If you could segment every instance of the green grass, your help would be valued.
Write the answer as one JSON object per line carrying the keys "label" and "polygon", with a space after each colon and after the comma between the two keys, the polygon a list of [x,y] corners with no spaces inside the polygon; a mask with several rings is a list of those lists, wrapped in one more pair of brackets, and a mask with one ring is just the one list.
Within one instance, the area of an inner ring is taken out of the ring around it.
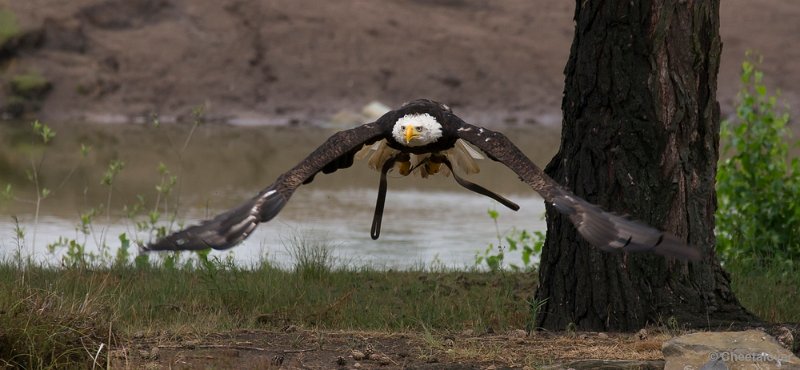
{"label": "green grass", "polygon": [[0,266],[0,307],[7,311],[30,295],[52,296],[64,302],[63,308],[90,299],[99,306],[98,311],[106,312],[105,318],[124,333],[164,330],[202,332],[248,327],[282,327],[289,325],[330,329],[355,329],[400,331],[426,328],[450,330],[473,328],[479,332],[489,327],[497,330],[524,328],[529,310],[526,300],[533,294],[536,277],[531,273],[495,273],[447,271],[379,271],[368,269],[340,268],[317,275],[308,275],[304,270],[286,271],[263,264],[253,269],[226,268],[210,271],[204,268],[121,268],[90,270],[63,270],[41,267],[29,267],[23,272],[10,264]]}
{"label": "green grass", "polygon": [[536,277],[534,273],[493,273],[423,268],[410,271],[398,271],[332,266],[329,261],[313,254],[289,270],[276,268],[266,261],[246,269],[234,266],[230,261],[201,257],[178,261],[144,264],[97,268],[54,268],[16,261],[0,262],[0,366],[11,365],[26,368],[88,368],[96,362],[102,366],[106,362],[108,348],[113,347],[119,337],[129,338],[135,334],[203,334],[240,328],[285,329],[290,326],[336,330],[422,331],[427,330],[446,331],[470,329],[480,333],[490,329],[499,331],[526,327],[529,314],[528,301],[534,292]]}
{"label": "green grass", "polygon": [[788,269],[784,266],[769,266],[765,268],[757,268],[752,265],[729,264],[724,267],[730,273],[732,289],[742,305],[759,317],[769,322],[782,323],[800,323],[800,317],[800,273]]}
{"label": "green grass", "polygon": [[[325,251],[327,246],[314,244],[301,248],[292,243],[293,253],[302,256],[291,269],[278,269],[265,259],[249,268],[238,267],[229,260],[200,256],[189,258],[166,258],[161,261],[99,267],[54,268],[18,261],[0,262],[0,365],[10,364],[26,368],[83,368],[105,364],[108,348],[116,347],[119,340],[141,334],[205,334],[241,328],[258,329],[284,329],[290,326],[329,330],[373,330],[393,332],[456,332],[466,329],[481,333],[490,329],[499,332],[527,327],[532,313],[530,301],[536,282],[536,272],[510,272],[462,271],[436,267],[399,271],[336,266]],[[783,269],[747,270],[730,266],[734,291],[745,306],[764,319],[776,322],[800,322],[800,310],[794,302],[800,301],[798,274],[782,274]]]}
{"label": "green grass", "polygon": [[37,288],[25,283],[25,278],[37,275],[35,267],[24,272],[5,264],[2,268],[3,281],[0,296],[0,366],[32,369],[51,368],[89,368],[96,366],[105,367],[108,349],[115,342],[111,323],[115,319],[113,312],[108,311],[110,306],[108,299],[114,294],[105,291],[108,286],[103,282],[94,280],[97,276],[87,279],[83,299],[53,288],[63,277],[75,274],[65,271],[59,276],[46,277],[52,280]]}

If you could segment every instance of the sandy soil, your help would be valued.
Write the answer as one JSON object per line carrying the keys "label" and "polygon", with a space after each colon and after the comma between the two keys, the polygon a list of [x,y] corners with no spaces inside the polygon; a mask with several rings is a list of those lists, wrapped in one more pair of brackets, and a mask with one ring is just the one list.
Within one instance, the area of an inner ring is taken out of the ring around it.
{"label": "sandy soil", "polygon": [[[512,0],[493,3],[479,0],[346,0],[338,2],[201,0],[76,0],[65,2],[0,0],[0,6],[15,12],[20,27],[38,37],[4,65],[3,77],[36,70],[52,81],[54,86],[38,116],[47,120],[142,121],[157,113],[163,122],[188,117],[195,106],[204,105],[210,119],[251,124],[274,124],[323,121],[342,110],[357,110],[375,98],[393,107],[414,97],[429,97],[452,104],[465,118],[477,123],[560,123],[560,103],[563,87],[563,70],[571,44],[573,2]],[[780,0],[726,0],[722,2],[721,19],[724,48],[720,77],[719,98],[725,114],[729,114],[738,86],[738,68],[746,50],[753,49],[763,54],[768,85],[780,90],[796,112],[800,104],[800,70],[794,68],[800,52],[796,45],[800,38],[800,2]]]}

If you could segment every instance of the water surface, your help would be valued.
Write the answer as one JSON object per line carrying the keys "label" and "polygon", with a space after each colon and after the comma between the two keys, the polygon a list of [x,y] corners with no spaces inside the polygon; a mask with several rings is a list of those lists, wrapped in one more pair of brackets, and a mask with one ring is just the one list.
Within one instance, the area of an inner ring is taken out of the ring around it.
{"label": "water surface", "polygon": [[[11,215],[18,216],[27,232],[25,251],[34,252],[37,259],[57,264],[60,256],[47,254],[44,246],[63,236],[74,238],[80,214],[92,208],[97,209],[90,246],[104,234],[112,249],[118,247],[117,235],[123,231],[133,238],[147,241],[148,235],[136,232],[133,222],[124,217],[124,207],[130,209],[142,199],[147,210],[152,209],[157,198],[162,212],[178,211],[178,219],[189,224],[227,209],[250,197],[308,154],[336,130],[312,127],[235,127],[215,125],[201,125],[189,136],[191,126],[111,125],[76,124],[55,126],[57,138],[45,148],[31,139],[27,125],[2,124],[0,130],[3,145],[0,151],[0,185],[11,183],[18,201],[4,202],[0,224],[0,254],[7,256],[16,249]],[[230,251],[237,262],[246,265],[264,256],[283,265],[291,262],[284,245],[297,235],[322,241],[334,247],[334,253],[342,263],[399,268],[435,262],[454,267],[472,266],[476,253],[492,243],[497,244],[497,229],[487,214],[488,209],[500,210],[499,229],[502,234],[514,227],[530,230],[544,230],[542,200],[510,171],[495,162],[481,160],[482,172],[470,179],[512,199],[523,207],[519,212],[510,211],[492,200],[461,188],[450,178],[391,177],[381,237],[377,242],[370,239],[369,234],[379,175],[358,161],[352,168],[329,175],[318,175],[312,184],[301,187],[276,219],[260,226],[246,242]],[[544,165],[555,152],[559,133],[553,129],[537,127],[515,128],[502,128],[537,164]],[[33,230],[33,205],[23,201],[34,199],[33,187],[27,176],[33,163],[38,163],[43,154],[40,176],[42,185],[51,190],[52,195],[43,201],[36,231],[36,247],[31,246]],[[159,197],[155,187],[161,182],[160,163],[179,179],[170,197]],[[126,163],[111,188],[99,184],[107,166],[114,159]],[[93,148],[85,159],[80,156],[80,144]],[[112,207],[106,207],[110,191]]]}

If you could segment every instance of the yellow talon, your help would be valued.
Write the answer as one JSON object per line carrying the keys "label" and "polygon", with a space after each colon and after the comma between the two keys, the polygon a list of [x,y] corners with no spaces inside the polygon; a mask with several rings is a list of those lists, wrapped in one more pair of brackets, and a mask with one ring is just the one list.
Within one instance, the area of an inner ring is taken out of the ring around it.
{"label": "yellow talon", "polygon": [[410,161],[405,161],[401,162],[398,162],[399,166],[399,172],[402,176],[406,176],[410,174],[411,170],[411,165]]}
{"label": "yellow talon", "polygon": [[435,174],[439,172],[441,165],[441,163],[431,162],[433,161],[429,161],[424,165],[426,166],[426,170],[428,174]]}

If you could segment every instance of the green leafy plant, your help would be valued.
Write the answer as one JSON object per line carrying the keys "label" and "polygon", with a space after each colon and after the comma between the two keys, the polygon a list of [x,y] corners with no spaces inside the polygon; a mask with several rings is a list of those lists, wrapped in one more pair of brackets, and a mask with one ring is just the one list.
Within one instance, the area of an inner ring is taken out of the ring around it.
{"label": "green leafy plant", "polygon": [[14,259],[16,266],[19,270],[23,270],[24,267],[31,264],[30,256],[26,259],[23,253],[24,248],[25,234],[25,230],[20,224],[19,220],[17,216],[12,216],[14,223],[13,238],[15,246]]}
{"label": "green leafy plant", "polygon": [[36,197],[33,203],[35,204],[34,221],[32,240],[32,248],[34,248],[32,254],[35,252],[37,232],[41,207],[43,200],[47,198],[50,194],[50,190],[42,184],[40,173],[42,164],[45,160],[46,148],[48,144],[52,141],[56,134],[48,125],[40,123],[38,120],[32,123],[32,129],[35,137],[39,139],[44,147],[37,159],[33,151],[30,155],[31,168],[28,173],[28,179],[34,184]]}
{"label": "green leafy plant", "polygon": [[499,214],[495,209],[488,209],[488,215],[493,221],[495,226],[497,241],[497,245],[490,243],[486,249],[481,252],[476,253],[475,262],[476,267],[485,264],[493,272],[504,269],[504,261],[507,253],[520,251],[523,265],[508,264],[508,267],[514,271],[533,269],[537,267],[533,257],[540,255],[544,244],[545,236],[542,232],[538,231],[531,233],[526,230],[521,230],[514,228],[507,232],[501,235],[498,222]]}
{"label": "green leafy plant", "polygon": [[[127,255],[127,249],[114,253],[116,258],[112,257],[111,249],[107,241],[108,226],[111,222],[111,204],[114,181],[125,166],[121,160],[111,160],[100,182],[101,185],[108,187],[105,209],[106,219],[106,225],[101,230],[98,237],[93,228],[94,221],[98,209],[92,208],[80,214],[80,221],[76,229],[78,236],[74,239],[61,236],[54,242],[47,245],[48,251],[52,254],[60,250],[66,250],[61,259],[62,266],[73,268],[84,268],[97,264],[110,265],[119,262],[120,254]],[[92,252],[86,250],[90,237],[94,237],[94,242],[98,251]],[[123,247],[127,241],[127,235],[123,234],[118,237]],[[88,152],[88,148],[82,145],[81,152],[83,156]]]}
{"label": "green leafy plant", "polygon": [[[124,210],[130,220],[134,222],[137,231],[145,232],[149,235],[144,238],[134,236],[139,244],[144,239],[150,240],[161,238],[167,235],[172,227],[176,222],[180,205],[181,184],[180,180],[183,168],[183,156],[190,143],[195,132],[205,122],[205,106],[199,105],[192,109],[193,124],[182,144],[174,153],[179,162],[177,174],[173,174],[171,170],[161,161],[156,168],[160,176],[159,184],[155,185],[156,198],[151,209],[147,211],[144,219],[138,217],[147,209],[144,196],[138,194],[137,202],[131,206],[125,206]],[[153,116],[151,120],[152,127],[157,129],[162,126],[158,116]],[[167,137],[173,149],[178,147],[168,135]],[[160,221],[166,218],[166,225]],[[136,259],[141,262],[145,259]]]}
{"label": "green leafy plant", "polygon": [[538,301],[535,297],[531,297],[531,298],[527,300],[529,311],[528,321],[526,324],[526,331],[529,333],[536,330],[535,324],[538,320],[539,316],[542,311],[542,309],[547,302],[547,298]]}
{"label": "green leafy plant", "polygon": [[741,80],[743,86],[740,92],[735,122],[722,122],[721,133],[722,159],[718,165],[717,182],[718,208],[716,214],[717,250],[727,264],[764,266],[778,264],[791,269],[800,256],[800,164],[797,159],[789,159],[789,132],[786,127],[790,115],[778,106],[776,96],[769,94],[763,80],[763,74],[757,67],[760,60],[755,61],[750,57],[743,62]]}
{"label": "green leafy plant", "polygon": [[[75,172],[80,165],[80,161],[74,165],[68,173],[53,190],[45,184],[42,174],[42,167],[46,160],[48,148],[56,136],[56,132],[47,125],[37,120],[31,123],[31,143],[27,148],[30,167],[26,171],[28,180],[34,185],[34,199],[28,199],[16,196],[12,190],[12,186],[8,183],[0,195],[0,199],[16,201],[33,205],[33,222],[29,254],[34,256],[37,245],[36,241],[41,209],[45,200],[52,196],[54,192],[62,188]],[[47,247],[52,252],[56,245],[72,248],[70,250],[76,251],[83,246],[62,237],[56,242]],[[88,154],[89,148],[82,144],[80,150],[82,161]],[[18,247],[24,244],[25,233],[20,231],[17,235],[18,241]],[[17,252],[18,260],[22,258],[22,248],[20,247]],[[23,231],[16,216],[15,221],[18,230]],[[85,224],[82,228],[87,235]]]}
{"label": "green leafy plant", "polygon": [[[106,188],[106,202],[81,214],[80,223],[76,229],[78,236],[74,238],[61,237],[55,242],[47,246],[50,254],[60,251],[64,251],[61,258],[62,265],[69,267],[106,266],[128,266],[131,255],[130,248],[132,244],[142,244],[146,240],[163,237],[168,233],[169,226],[175,223],[179,202],[178,175],[173,175],[168,167],[162,162],[156,167],[161,179],[154,187],[156,193],[154,202],[150,206],[143,195],[136,195],[134,203],[123,205],[123,213],[128,221],[134,225],[131,234],[125,233],[118,235],[119,248],[113,253],[108,241],[108,227],[112,222],[112,199],[116,183],[126,164],[121,159],[114,159],[109,162],[98,184]],[[194,124],[176,153],[179,159],[188,146],[195,131],[203,122],[204,108],[198,107],[193,110]],[[173,271],[181,267],[181,257],[177,254],[169,254],[157,258],[163,268]],[[35,134],[47,143],[55,133],[46,126],[38,124],[34,126]],[[134,260],[133,266],[138,269],[150,267],[151,259],[147,254],[140,254]],[[98,229],[94,226],[95,216],[101,213],[105,214],[105,226]],[[81,155],[85,158],[91,148],[81,144]],[[92,252],[86,248],[90,241],[94,242],[98,252]],[[151,123],[154,128],[160,128],[158,118],[154,116]],[[202,265],[202,260],[210,261],[206,256],[198,255],[198,263]],[[162,221],[164,215],[168,215],[167,220],[169,225],[165,225]],[[67,177],[71,176],[75,169],[74,167]],[[11,190],[9,186],[6,192],[10,194]],[[191,259],[185,263],[192,264]]]}
{"label": "green leafy plant", "polygon": [[119,235],[120,246],[115,253],[114,266],[121,267],[127,266],[129,264],[130,252],[129,253],[130,245],[130,241],[128,238],[126,232]]}

